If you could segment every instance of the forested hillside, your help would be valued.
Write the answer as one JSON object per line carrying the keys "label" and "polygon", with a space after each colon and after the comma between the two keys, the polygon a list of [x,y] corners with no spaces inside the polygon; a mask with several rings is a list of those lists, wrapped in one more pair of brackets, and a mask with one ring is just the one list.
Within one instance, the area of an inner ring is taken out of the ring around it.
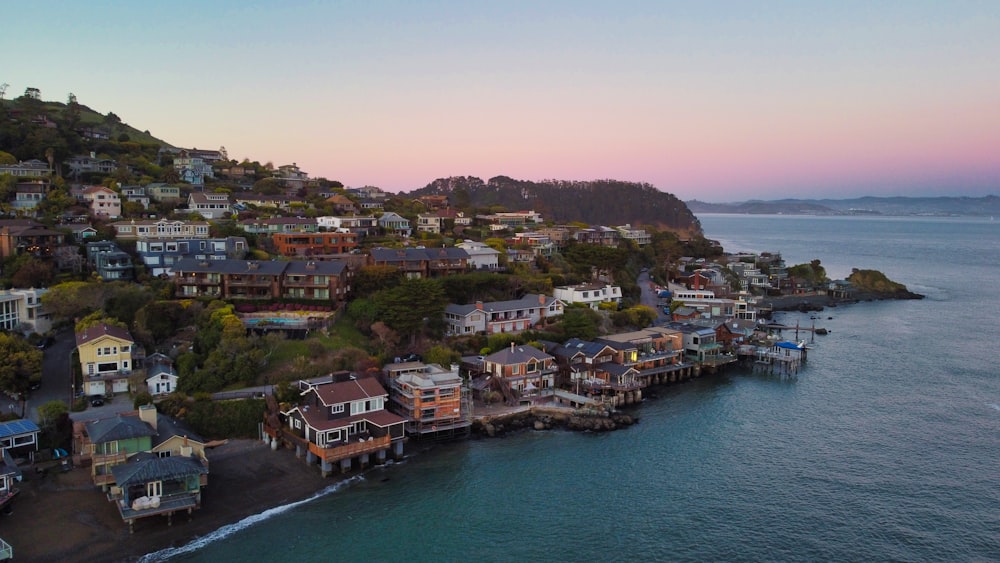
{"label": "forested hillside", "polygon": [[497,176],[486,182],[476,177],[454,177],[435,180],[423,188],[411,192],[408,196],[448,195],[452,206],[459,208],[476,207],[480,208],[497,207],[511,211],[531,209],[541,213],[544,219],[559,222],[576,222],[605,225],[649,225],[686,233],[700,233],[700,223],[683,202],[673,195],[659,190],[650,184],[608,180],[578,181],[547,180],[539,182],[512,179],[505,176]]}

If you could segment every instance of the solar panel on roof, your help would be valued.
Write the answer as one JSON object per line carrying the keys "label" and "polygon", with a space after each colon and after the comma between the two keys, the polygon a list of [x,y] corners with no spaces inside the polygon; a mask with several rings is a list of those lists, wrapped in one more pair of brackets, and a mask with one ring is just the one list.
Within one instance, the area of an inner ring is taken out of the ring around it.
{"label": "solar panel on roof", "polygon": [[3,437],[40,431],[40,429],[32,420],[20,419],[1,423],[0,424],[0,437]]}

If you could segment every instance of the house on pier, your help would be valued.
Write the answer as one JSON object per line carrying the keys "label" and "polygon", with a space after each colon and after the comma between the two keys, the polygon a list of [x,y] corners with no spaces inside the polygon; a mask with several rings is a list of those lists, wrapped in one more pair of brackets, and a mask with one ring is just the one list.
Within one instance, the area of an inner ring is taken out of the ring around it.
{"label": "house on pier", "polygon": [[483,361],[483,369],[487,376],[497,384],[506,401],[510,404],[527,404],[550,397],[554,393],[557,368],[554,356],[529,345],[518,346],[512,343],[511,346],[485,357]]}
{"label": "house on pier", "polygon": [[577,338],[573,338],[560,345],[553,343],[546,343],[546,351],[553,355],[557,362],[561,379],[568,382],[569,388],[577,395],[597,398],[613,407],[625,404],[630,404],[641,398],[638,372],[634,367],[614,362],[619,352],[608,343],[588,341]]}
{"label": "house on pier", "polygon": [[472,408],[470,389],[460,376],[458,365],[452,365],[449,370],[434,364],[425,364],[419,361],[387,364],[383,369],[383,380],[388,387],[390,396],[389,409],[407,419],[405,428],[408,435],[419,438],[451,438],[467,435],[471,426]]}
{"label": "house on pier", "polygon": [[287,424],[282,428],[273,428],[273,419],[267,431],[276,444],[278,439],[295,444],[297,455],[305,454],[308,463],[319,462],[324,476],[332,471],[334,463],[338,463],[342,472],[350,471],[355,458],[363,469],[369,464],[374,454],[376,462],[384,462],[390,449],[396,458],[402,457],[405,419],[387,410],[388,394],[375,377],[338,377],[332,374],[325,380],[299,383],[303,388],[301,403],[282,414]]}

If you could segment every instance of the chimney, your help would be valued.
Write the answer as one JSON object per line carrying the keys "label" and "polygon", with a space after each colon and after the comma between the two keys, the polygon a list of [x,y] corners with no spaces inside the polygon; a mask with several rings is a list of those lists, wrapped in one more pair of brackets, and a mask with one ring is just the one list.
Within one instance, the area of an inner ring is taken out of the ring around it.
{"label": "chimney", "polygon": [[483,310],[483,302],[481,301],[476,301],[475,306],[477,310]]}
{"label": "chimney", "polygon": [[155,404],[147,404],[139,406],[138,411],[140,420],[148,423],[156,432],[157,428],[157,412]]}
{"label": "chimney", "polygon": [[538,299],[539,297],[539,303],[544,306],[546,301],[546,296],[543,294],[539,294]]}

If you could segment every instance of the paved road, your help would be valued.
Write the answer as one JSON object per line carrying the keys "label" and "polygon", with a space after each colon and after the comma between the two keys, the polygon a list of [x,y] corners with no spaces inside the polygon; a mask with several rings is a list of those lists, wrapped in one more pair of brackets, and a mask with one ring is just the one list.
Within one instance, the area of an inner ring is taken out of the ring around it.
{"label": "paved road", "polygon": [[42,384],[40,388],[29,393],[25,415],[38,423],[37,407],[52,400],[61,400],[69,406],[72,391],[71,386],[72,382],[70,364],[72,353],[75,348],[75,343],[72,331],[64,331],[54,335],[55,341],[51,346],[43,351],[42,378]]}
{"label": "paved road", "polygon": [[[55,343],[43,351],[42,384],[40,388],[29,393],[25,413],[26,417],[39,423],[37,408],[44,403],[54,400],[60,400],[70,406],[73,397],[71,360],[76,344],[72,331],[66,330],[54,335]],[[89,420],[111,416],[119,412],[132,410],[132,399],[126,394],[122,394],[100,407],[89,407],[84,411],[77,413],[70,412],[73,420]],[[0,404],[0,408],[10,408],[10,405]],[[15,404],[15,409],[20,407]]]}

